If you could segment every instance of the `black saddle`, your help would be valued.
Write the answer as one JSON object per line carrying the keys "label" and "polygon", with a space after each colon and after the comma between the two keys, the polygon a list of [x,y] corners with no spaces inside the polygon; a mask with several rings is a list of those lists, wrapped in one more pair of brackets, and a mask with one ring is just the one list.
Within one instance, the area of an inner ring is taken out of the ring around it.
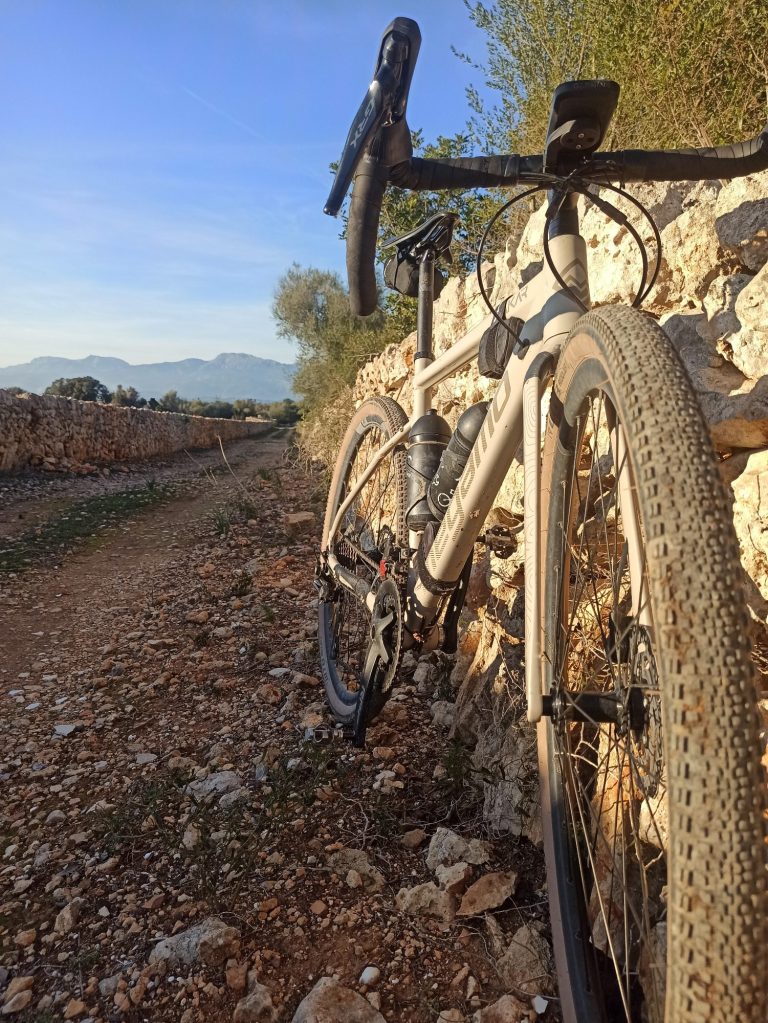
{"label": "black saddle", "polygon": [[416,258],[428,248],[432,248],[436,256],[445,254],[448,250],[452,240],[453,229],[458,218],[455,213],[436,213],[416,228],[400,237],[387,239],[383,244],[384,248],[396,246],[401,259],[408,257]]}

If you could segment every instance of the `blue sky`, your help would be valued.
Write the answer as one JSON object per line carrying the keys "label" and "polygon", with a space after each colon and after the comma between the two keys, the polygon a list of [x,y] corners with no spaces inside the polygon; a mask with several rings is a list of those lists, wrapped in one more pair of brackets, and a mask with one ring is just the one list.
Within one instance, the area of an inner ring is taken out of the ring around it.
{"label": "blue sky", "polygon": [[269,309],[277,279],[292,262],[342,270],[344,253],[337,222],[321,213],[330,182],[328,164],[338,157],[350,121],[368,84],[381,32],[392,17],[405,14],[418,20],[424,38],[409,103],[409,123],[431,138],[463,129],[468,113],[464,88],[478,76],[449,52],[452,44],[479,57],[484,45],[461,0],[410,0],[404,3],[324,0],[0,0],[0,329],[0,366],[26,361],[36,356],[115,355],[137,363],[213,355],[234,350],[292,362],[294,348],[277,337]]}

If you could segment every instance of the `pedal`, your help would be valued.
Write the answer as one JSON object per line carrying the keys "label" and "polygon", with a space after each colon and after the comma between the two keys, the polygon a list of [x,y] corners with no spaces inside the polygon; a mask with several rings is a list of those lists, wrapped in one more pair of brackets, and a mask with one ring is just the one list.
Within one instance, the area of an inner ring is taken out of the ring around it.
{"label": "pedal", "polygon": [[496,525],[489,528],[485,533],[480,535],[478,539],[482,542],[500,559],[507,559],[517,551],[517,542],[516,535],[509,526]]}

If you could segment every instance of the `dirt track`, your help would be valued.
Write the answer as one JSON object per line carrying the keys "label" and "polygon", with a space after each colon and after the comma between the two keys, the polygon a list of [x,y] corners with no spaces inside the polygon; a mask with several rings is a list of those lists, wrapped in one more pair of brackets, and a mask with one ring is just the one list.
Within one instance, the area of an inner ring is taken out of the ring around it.
{"label": "dirt track", "polygon": [[[32,977],[14,1019],[225,1021],[256,979],[269,990],[279,1020],[288,1020],[318,978],[330,974],[369,997],[390,1023],[399,1020],[465,1019],[504,992],[488,943],[501,932],[544,917],[540,874],[532,868],[489,926],[480,918],[451,922],[405,915],[395,907],[397,890],[434,879],[423,858],[429,836],[440,824],[477,834],[477,808],[456,750],[432,724],[428,703],[405,683],[361,753],[339,742],[304,742],[305,728],[322,722],[325,710],[317,678],[313,571],[323,494],[317,483],[284,461],[284,437],[234,444],[230,460],[239,482],[219,463],[216,478],[178,469],[175,496],[125,518],[65,556],[55,550],[24,573],[0,578],[0,705],[2,709],[0,880],[0,990],[14,978]],[[157,941],[214,917],[231,926],[220,956],[198,956],[186,964],[149,961]],[[74,478],[68,490],[65,479],[34,505],[37,517],[76,511],[85,483]],[[497,843],[489,871],[532,863],[521,846]],[[31,515],[29,481],[4,503],[6,521],[13,521],[13,499]],[[367,988],[357,981],[366,965],[381,970],[381,979]],[[285,514],[313,511],[315,520],[291,527]],[[401,837],[421,827],[426,834],[407,848]],[[528,1018],[530,1001],[515,1018]]]}

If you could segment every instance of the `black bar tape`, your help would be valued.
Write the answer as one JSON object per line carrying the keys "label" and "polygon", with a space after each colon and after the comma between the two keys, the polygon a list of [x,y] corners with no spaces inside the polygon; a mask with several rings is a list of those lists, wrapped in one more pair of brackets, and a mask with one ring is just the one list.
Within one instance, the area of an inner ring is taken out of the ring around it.
{"label": "black bar tape", "polygon": [[382,201],[389,176],[389,169],[367,156],[360,164],[355,175],[349,213],[347,232],[347,249],[346,258],[351,311],[354,315],[369,316],[377,307],[378,292],[375,271],[375,258],[378,228]]}
{"label": "black bar tape", "polygon": [[594,164],[605,162],[612,165],[612,179],[627,181],[661,181],[727,179],[738,177],[768,169],[768,124],[760,135],[750,140],[733,145],[660,151],[629,150],[613,154],[596,154]]}
{"label": "black bar tape", "polygon": [[[414,190],[450,190],[514,185],[518,183],[521,167],[521,158],[515,154],[483,157],[466,157],[436,160],[414,157],[408,162],[391,167],[390,182],[399,187]],[[534,160],[541,168],[541,158],[537,156]]]}

